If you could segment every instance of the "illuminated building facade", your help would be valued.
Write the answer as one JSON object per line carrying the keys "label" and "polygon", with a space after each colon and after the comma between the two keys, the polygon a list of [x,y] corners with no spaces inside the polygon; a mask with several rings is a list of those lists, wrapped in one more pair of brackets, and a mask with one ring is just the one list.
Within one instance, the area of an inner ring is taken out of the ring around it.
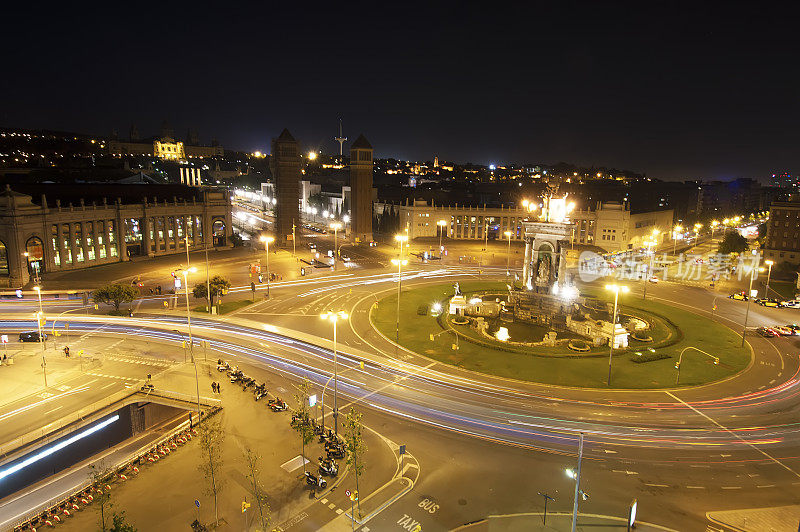
{"label": "illuminated building facade", "polygon": [[230,199],[228,193],[174,185],[94,185],[89,189],[76,191],[74,185],[48,185],[27,185],[24,193],[8,188],[0,194],[0,286],[17,287],[24,285],[37,273],[73,270],[104,264],[127,261],[134,256],[157,256],[185,252],[187,237],[189,250],[229,246],[232,228]]}

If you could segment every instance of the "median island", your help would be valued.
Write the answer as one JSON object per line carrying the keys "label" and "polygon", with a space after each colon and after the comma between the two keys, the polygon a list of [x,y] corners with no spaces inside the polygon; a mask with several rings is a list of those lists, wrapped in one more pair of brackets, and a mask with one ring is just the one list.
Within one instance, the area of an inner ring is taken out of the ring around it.
{"label": "median island", "polygon": [[[608,388],[609,340],[614,337],[612,388],[627,389],[674,388],[677,377],[676,363],[681,359],[679,386],[692,386],[722,380],[745,369],[751,360],[750,348],[741,346],[741,338],[731,329],[700,315],[679,308],[629,295],[619,298],[615,327],[611,326],[614,294],[596,287],[583,288],[566,304],[568,317],[561,311],[546,313],[543,303],[525,305],[520,284],[512,286],[502,282],[472,281],[454,285],[446,283],[404,290],[401,297],[399,345],[435,360],[468,370],[513,379],[572,387]],[[397,294],[379,300],[370,310],[371,324],[388,339],[395,340]]]}

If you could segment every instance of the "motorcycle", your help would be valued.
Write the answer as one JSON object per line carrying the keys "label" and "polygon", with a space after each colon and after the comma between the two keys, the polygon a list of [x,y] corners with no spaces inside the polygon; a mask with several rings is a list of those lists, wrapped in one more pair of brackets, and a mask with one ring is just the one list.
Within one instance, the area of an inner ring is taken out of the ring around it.
{"label": "motorcycle", "polygon": [[345,459],[345,451],[344,447],[333,447],[326,450],[327,456],[329,460],[338,459]]}
{"label": "motorcycle", "polygon": [[325,460],[322,456],[318,458],[319,466],[319,471],[320,475],[327,475],[335,478],[338,474],[338,464],[333,460],[329,458]]}
{"label": "motorcycle", "polygon": [[244,377],[244,373],[239,370],[237,370],[230,373],[230,381],[231,383],[235,383],[242,380]]}
{"label": "motorcycle", "polygon": [[306,483],[314,488],[322,488],[324,489],[327,485],[327,481],[320,476],[319,477],[307,471],[305,473]]}
{"label": "motorcycle", "polygon": [[263,397],[267,396],[267,392],[266,385],[264,384],[260,384],[255,387],[253,391],[255,401],[259,401]]}
{"label": "motorcycle", "polygon": [[279,412],[284,411],[288,409],[288,405],[284,401],[279,398],[275,398],[277,399],[270,400],[268,403],[269,408],[274,412]]}
{"label": "motorcycle", "polygon": [[224,362],[220,359],[217,365],[217,370],[220,372],[226,372],[231,369],[231,368],[230,364],[226,361]]}
{"label": "motorcycle", "polygon": [[245,376],[243,376],[242,381],[242,387],[243,391],[245,391],[251,386],[255,385],[255,381],[256,380],[251,377]]}
{"label": "motorcycle", "polygon": [[334,440],[334,436],[333,432],[330,428],[325,431],[320,426],[319,435],[319,443],[325,443]]}

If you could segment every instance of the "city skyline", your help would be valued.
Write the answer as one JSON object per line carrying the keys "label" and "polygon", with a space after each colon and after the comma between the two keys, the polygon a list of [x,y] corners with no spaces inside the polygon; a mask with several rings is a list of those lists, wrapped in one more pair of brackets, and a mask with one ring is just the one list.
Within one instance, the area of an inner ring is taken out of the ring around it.
{"label": "city skyline", "polygon": [[[40,17],[41,28],[35,38],[14,27],[3,38],[12,49],[7,66],[19,82],[5,86],[0,122],[3,126],[85,131],[106,136],[111,129],[160,124],[163,119],[217,137],[223,145],[263,151],[285,126],[310,149],[318,147],[335,154],[339,117],[344,119],[345,135],[354,138],[363,131],[378,147],[375,156],[414,160],[441,159],[479,164],[572,163],[584,166],[612,166],[666,179],[723,179],[764,176],[784,171],[794,172],[798,162],[791,127],[798,117],[792,89],[798,75],[789,68],[793,49],[789,32],[782,31],[786,12],[719,11],[711,5],[688,12],[650,7],[638,12],[610,7],[584,6],[574,12],[562,7],[485,11],[436,7],[400,13],[378,9],[286,8],[232,13],[221,18],[192,13],[133,14],[111,24],[113,12],[81,14],[51,12]],[[42,57],[54,59],[42,69]],[[179,14],[181,25],[171,23]],[[29,14],[17,7],[21,18]]]}

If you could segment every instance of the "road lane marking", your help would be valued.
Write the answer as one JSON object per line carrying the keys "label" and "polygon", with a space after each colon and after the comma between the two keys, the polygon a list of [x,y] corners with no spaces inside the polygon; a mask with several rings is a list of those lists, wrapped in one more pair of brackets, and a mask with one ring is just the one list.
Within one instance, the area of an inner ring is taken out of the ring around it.
{"label": "road lane marking", "polygon": [[49,414],[58,410],[64,407],[63,406],[63,405],[52,409],[45,412],[45,415]]}
{"label": "road lane marking", "polygon": [[742,489],[742,487],[740,486],[724,486],[720,488],[724,490],[729,490]]}
{"label": "road lane marking", "polygon": [[748,446],[757,451],[772,461],[779,465],[799,478],[800,476],[797,472],[779,460],[775,458],[760,448],[745,440],[739,435],[716,421],[690,404],[677,397],[673,393],[666,391],[665,393],[688,408],[732,435],[737,439]]}
{"label": "road lane marking", "polygon": [[706,489],[706,487],[702,486],[686,486],[687,489]]}
{"label": "road lane marking", "polygon": [[658,484],[645,483],[645,485],[649,486],[654,487],[668,488],[669,486],[668,485]]}

